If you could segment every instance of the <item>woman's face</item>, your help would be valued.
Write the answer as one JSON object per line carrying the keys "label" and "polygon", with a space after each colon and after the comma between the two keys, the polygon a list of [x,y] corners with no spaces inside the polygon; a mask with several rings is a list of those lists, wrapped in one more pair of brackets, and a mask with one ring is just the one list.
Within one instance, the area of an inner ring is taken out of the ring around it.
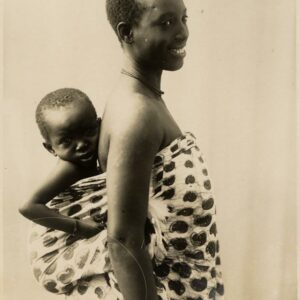
{"label": "woman's face", "polygon": [[189,34],[186,22],[187,22],[187,15],[186,8],[182,0],[137,0],[147,7],[144,12],[138,24],[133,27],[133,32],[132,55],[134,60],[142,67],[157,69],[169,70],[171,71],[180,69],[182,67],[184,58],[186,54],[185,49],[186,42]]}

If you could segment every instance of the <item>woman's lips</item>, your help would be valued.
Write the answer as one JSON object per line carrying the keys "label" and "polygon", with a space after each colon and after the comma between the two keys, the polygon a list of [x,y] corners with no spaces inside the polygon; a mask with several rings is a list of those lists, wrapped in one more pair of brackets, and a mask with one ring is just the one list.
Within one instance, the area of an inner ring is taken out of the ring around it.
{"label": "woman's lips", "polygon": [[169,50],[172,55],[179,57],[185,57],[186,55],[185,47],[180,47],[182,48],[172,48]]}

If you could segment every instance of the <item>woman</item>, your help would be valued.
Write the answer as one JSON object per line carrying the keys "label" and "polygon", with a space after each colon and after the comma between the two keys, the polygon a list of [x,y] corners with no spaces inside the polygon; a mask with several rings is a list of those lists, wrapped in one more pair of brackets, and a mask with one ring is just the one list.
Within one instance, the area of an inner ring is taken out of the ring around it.
{"label": "woman", "polygon": [[[158,299],[153,276],[152,266],[148,252],[144,249],[144,228],[147,215],[150,183],[150,190],[165,179],[165,185],[174,187],[161,193],[152,191],[166,214],[163,225],[166,232],[162,229],[166,251],[165,260],[153,262],[161,292],[160,297],[164,299],[219,299],[223,293],[220,272],[216,270],[218,260],[214,250],[217,246],[215,224],[212,220],[215,212],[212,199],[200,191],[198,179],[193,174],[186,178],[193,191],[189,191],[189,185],[184,187],[179,183],[183,173],[180,166],[173,176],[164,175],[157,180],[158,170],[153,164],[155,158],[164,160],[159,154],[168,156],[168,152],[180,147],[179,143],[192,137],[183,134],[169,112],[162,98],[161,79],[163,70],[175,71],[182,67],[185,54],[185,45],[188,39],[187,16],[186,8],[182,0],[143,0],[129,1],[107,0],[107,8],[108,18],[120,41],[124,54],[123,75],[105,109],[99,145],[99,156],[102,168],[107,171],[108,211],[108,248],[115,276],[125,300]],[[185,193],[187,199],[177,199],[181,193],[178,189],[184,188],[191,193]],[[197,250],[200,245],[207,247],[204,253],[190,250]],[[209,278],[200,276],[202,271],[211,271]],[[191,160],[187,160],[187,168],[192,168],[194,164]],[[185,245],[187,232],[191,239],[189,245]],[[210,214],[203,215],[205,206],[210,209]],[[193,203],[186,208],[182,205],[185,201]],[[194,258],[202,255],[204,264]],[[168,167],[166,156],[163,169],[167,171]],[[208,193],[210,188],[208,179],[205,186]],[[178,157],[182,162],[185,149]],[[198,224],[202,230],[193,229]],[[170,223],[167,217],[176,221]],[[205,226],[214,223],[214,227]],[[176,161],[171,159],[171,166]],[[188,263],[180,263],[189,259]],[[191,275],[199,276],[191,279]],[[174,228],[168,228],[172,223]],[[167,236],[169,230],[173,232]]]}
{"label": "woman", "polygon": [[34,273],[39,282],[50,292],[67,295],[67,299],[146,300],[161,300],[223,299],[224,290],[220,268],[219,245],[217,238],[215,206],[207,170],[194,136],[190,133],[183,133],[170,114],[163,100],[160,85],[163,70],[177,70],[182,68],[188,34],[186,8],[182,0],[106,0],[108,18],[119,39],[124,55],[124,62],[121,77],[111,97],[107,102],[103,116],[98,149],[100,163],[103,174],[84,179],[70,187],[66,192],[50,201],[49,207],[68,217],[79,219],[78,223],[92,220],[102,226],[101,233],[85,238],[36,226],[31,235],[31,256]]}

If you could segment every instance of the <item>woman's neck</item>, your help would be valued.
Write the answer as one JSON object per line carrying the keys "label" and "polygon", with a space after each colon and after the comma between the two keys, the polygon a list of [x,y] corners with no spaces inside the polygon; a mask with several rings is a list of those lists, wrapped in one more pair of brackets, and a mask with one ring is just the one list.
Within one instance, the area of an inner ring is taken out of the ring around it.
{"label": "woman's neck", "polygon": [[133,59],[126,56],[123,65],[123,70],[124,70],[139,78],[150,86],[157,90],[161,90],[161,82],[162,70],[159,70],[145,67],[141,66],[136,62],[132,60]]}

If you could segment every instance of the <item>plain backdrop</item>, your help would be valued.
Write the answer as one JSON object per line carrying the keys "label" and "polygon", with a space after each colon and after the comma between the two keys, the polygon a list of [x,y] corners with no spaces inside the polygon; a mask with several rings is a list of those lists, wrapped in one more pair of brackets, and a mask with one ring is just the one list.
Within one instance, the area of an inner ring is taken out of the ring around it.
{"label": "plain backdrop", "polygon": [[[162,88],[165,92],[165,101],[182,129],[194,132],[205,155],[216,196],[221,254],[227,300],[296,300],[296,114],[295,91],[295,2],[290,0],[246,0],[240,1],[190,0],[185,2],[188,9],[190,33],[184,67],[180,71],[164,74]],[[11,0],[4,3],[4,68],[3,139],[4,168],[3,235],[4,247],[3,300],[34,299],[53,300],[62,298],[42,289],[36,282],[30,269],[26,249],[26,236],[30,223],[18,213],[18,207],[39,180],[47,174],[55,164],[55,160],[41,146],[41,139],[34,120],[35,106],[46,93],[61,87],[76,87],[87,93],[97,108],[99,115],[119,76],[121,61],[121,49],[106,19],[103,0]]]}

